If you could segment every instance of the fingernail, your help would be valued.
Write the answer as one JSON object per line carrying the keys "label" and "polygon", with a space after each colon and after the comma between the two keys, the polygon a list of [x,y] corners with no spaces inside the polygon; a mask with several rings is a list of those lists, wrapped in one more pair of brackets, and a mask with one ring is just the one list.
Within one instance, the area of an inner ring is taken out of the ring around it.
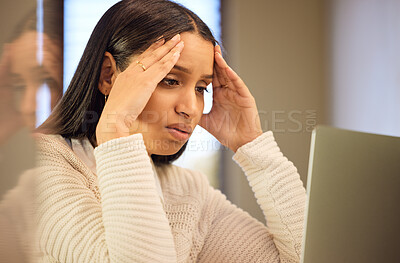
{"label": "fingernail", "polygon": [[181,34],[178,34],[174,36],[171,40],[175,41],[179,39],[180,35]]}
{"label": "fingernail", "polygon": [[158,43],[165,41],[163,40],[166,40],[162,37],[155,42]]}
{"label": "fingernail", "polygon": [[180,52],[178,51],[176,51],[173,55],[173,57],[176,57],[180,56]]}
{"label": "fingernail", "polygon": [[184,42],[182,41],[180,42],[175,46],[178,47],[179,47],[179,48],[184,46]]}

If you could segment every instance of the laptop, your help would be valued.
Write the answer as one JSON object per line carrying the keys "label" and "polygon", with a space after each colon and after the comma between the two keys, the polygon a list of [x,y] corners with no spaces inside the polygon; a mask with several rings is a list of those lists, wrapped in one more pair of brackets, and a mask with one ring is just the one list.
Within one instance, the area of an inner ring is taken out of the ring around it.
{"label": "laptop", "polygon": [[306,263],[355,263],[400,262],[400,138],[345,130],[322,126],[318,126],[313,132],[312,136],[307,187],[307,203],[301,262]]}

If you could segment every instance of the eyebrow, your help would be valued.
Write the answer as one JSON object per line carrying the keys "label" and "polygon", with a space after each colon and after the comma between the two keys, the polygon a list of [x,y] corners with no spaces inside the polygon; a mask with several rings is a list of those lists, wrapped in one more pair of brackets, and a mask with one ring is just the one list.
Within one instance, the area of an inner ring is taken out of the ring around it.
{"label": "eyebrow", "polygon": [[[174,67],[172,68],[174,68],[185,73],[190,74],[191,72],[191,70],[185,67],[180,66],[178,65],[174,65]],[[212,79],[213,77],[212,73],[211,75],[209,74],[205,74],[200,77],[207,79]]]}
{"label": "eyebrow", "polygon": [[10,77],[13,81],[22,81],[22,78],[20,74],[16,73],[12,73],[11,72]]}
{"label": "eyebrow", "polygon": [[41,66],[38,65],[36,66],[31,70],[37,73],[41,73],[46,72],[45,68],[44,67],[40,65]]}

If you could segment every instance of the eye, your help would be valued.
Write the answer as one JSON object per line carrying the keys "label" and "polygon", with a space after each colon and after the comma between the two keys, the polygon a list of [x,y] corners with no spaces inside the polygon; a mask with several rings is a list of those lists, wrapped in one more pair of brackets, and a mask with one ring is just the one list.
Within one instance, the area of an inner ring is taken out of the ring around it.
{"label": "eye", "polygon": [[15,83],[11,86],[13,86],[14,90],[19,91],[23,91],[27,88],[26,87],[24,83]]}
{"label": "eye", "polygon": [[179,81],[174,79],[168,78],[164,78],[162,81],[162,83],[168,85],[166,86],[171,86],[180,85]]}
{"label": "eye", "polygon": [[49,78],[45,80],[46,83],[50,89],[59,90],[60,88],[60,87],[57,82],[57,81],[51,78]]}
{"label": "eye", "polygon": [[11,85],[14,90],[18,90],[21,91],[25,90],[26,87],[25,82],[19,75],[15,74],[14,73],[11,77],[11,81],[12,85]]}
{"label": "eye", "polygon": [[197,90],[200,94],[204,94],[204,92],[205,90],[208,94],[209,90],[208,91],[207,87],[203,87],[199,86],[197,87],[196,88],[196,92]]}

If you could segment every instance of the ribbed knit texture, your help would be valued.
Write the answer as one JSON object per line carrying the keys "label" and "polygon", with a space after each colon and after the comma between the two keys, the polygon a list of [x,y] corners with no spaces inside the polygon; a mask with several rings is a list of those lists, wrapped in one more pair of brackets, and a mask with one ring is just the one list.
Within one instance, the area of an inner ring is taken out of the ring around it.
{"label": "ribbed knit texture", "polygon": [[269,232],[274,236],[275,244],[280,254],[280,258],[281,262],[300,262],[302,234],[303,236],[304,213],[306,198],[305,190],[295,167],[281,152],[274,139],[272,132],[270,130],[251,142],[238,149],[233,159],[240,165],[245,172],[246,176],[266,219]]}
{"label": "ribbed knit texture", "polygon": [[39,135],[39,164],[40,172],[38,189],[39,213],[39,247],[43,261],[58,262],[273,262],[299,262],[305,202],[305,191],[295,168],[281,153],[275,142],[271,132],[266,132],[255,140],[239,148],[233,158],[243,169],[267,220],[267,228],[248,214],[230,203],[220,191],[212,188],[203,174],[167,164],[156,169],[159,176],[164,197],[164,207],[161,202],[156,190],[151,163],[146,151],[141,134],[137,134],[104,143],[95,149],[97,175],[93,174],[62,141],[60,136]]}
{"label": "ribbed knit texture", "polygon": [[33,219],[35,210],[33,184],[34,186],[34,178],[36,178],[34,169],[31,169],[24,172],[19,178],[17,187],[10,190],[3,196],[1,197],[0,206],[0,262],[28,262],[33,256],[34,249],[33,245],[34,243],[35,223]]}

